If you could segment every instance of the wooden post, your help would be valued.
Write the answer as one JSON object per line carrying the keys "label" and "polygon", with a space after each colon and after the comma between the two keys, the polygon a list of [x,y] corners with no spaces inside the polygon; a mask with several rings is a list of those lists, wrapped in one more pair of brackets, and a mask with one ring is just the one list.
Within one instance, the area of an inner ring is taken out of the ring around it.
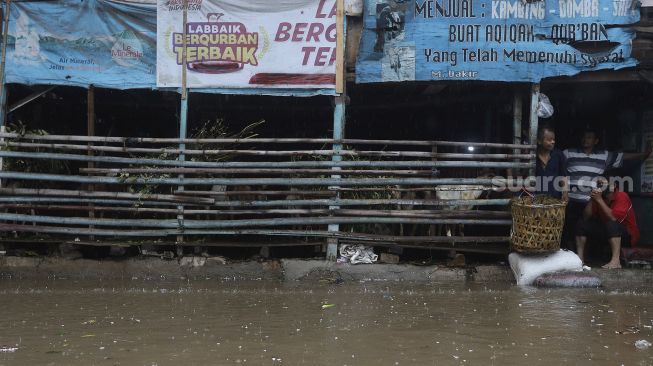
{"label": "wooden post", "polygon": [[[183,29],[183,61],[181,67],[182,67],[181,94],[180,116],[179,133],[179,139],[185,139],[187,134],[188,91],[187,86],[186,54],[187,48],[186,39],[188,10],[188,0],[184,0],[183,5],[183,19],[182,23]],[[179,204],[177,218],[179,230],[183,232],[184,228],[184,206]],[[183,256],[183,246],[181,245],[184,241],[183,233],[182,234],[177,235],[177,242],[178,244],[176,250],[178,256]],[[178,191],[183,191],[184,187],[183,183],[184,175],[180,173],[179,178],[182,184],[178,185]],[[181,162],[185,161],[185,154],[181,151],[177,158]],[[179,143],[179,150],[182,151],[185,149],[185,143]]]}
{"label": "wooden post", "polygon": [[[537,111],[538,107],[539,100],[540,84],[535,82],[531,87],[531,96],[529,124],[529,142],[532,146],[537,143],[538,117]],[[534,166],[529,170],[529,176],[534,176],[535,171]]]}
{"label": "wooden post", "polygon": [[[87,96],[87,134],[89,137],[95,135],[95,99],[94,86],[90,85],[88,89]],[[94,205],[92,203],[88,205],[90,209],[88,213],[88,217],[92,219],[95,218],[95,212],[93,208]],[[92,142],[88,142],[88,147],[87,156],[92,156],[95,154],[91,148],[93,144]],[[93,192],[95,188],[94,184],[90,183],[87,187],[89,191]],[[86,164],[89,169],[94,169],[94,162],[90,161]],[[95,240],[94,236],[89,236],[90,241]],[[91,224],[88,229],[92,229],[94,228]]]}
{"label": "wooden post", "polygon": [[336,21],[336,48],[337,46],[336,55],[336,93],[343,94],[345,91],[344,79],[345,81],[345,66],[344,62],[345,42],[345,33],[346,35],[345,24],[344,0],[336,0],[337,11],[336,16],[337,16]]}
{"label": "wooden post", "polygon": [[[8,29],[10,14],[11,0],[6,0],[3,20],[2,43],[0,69],[0,132],[4,133],[6,129],[5,123],[6,117],[6,107],[7,93],[5,79],[6,53],[6,47],[8,36]],[[0,156],[0,172],[3,168],[3,160]],[[4,138],[0,138],[0,141],[4,142]],[[2,187],[2,180],[0,180],[0,187]]]}
{"label": "wooden post", "polygon": [[[515,91],[514,95],[513,104],[513,144],[522,144],[522,121],[523,107],[522,98],[518,91]],[[519,174],[518,169],[508,169],[512,172],[508,175],[516,176],[520,175]],[[514,149],[513,152],[515,154],[520,154],[522,150],[518,149]],[[515,162],[519,162],[519,159],[515,159]]]}
{"label": "wooden post", "polygon": [[[345,21],[344,10],[344,0],[337,0],[337,11],[336,26],[337,30],[336,47],[336,92],[341,94],[335,97],[334,117],[333,128],[333,139],[338,140],[344,139],[345,121],[345,103],[346,98],[344,80],[345,67],[344,62]],[[328,261],[336,261],[338,254],[338,239],[334,237],[327,239],[328,246],[326,256]],[[328,232],[338,232],[340,228],[338,224],[328,224]],[[340,142],[333,145],[332,150],[337,151],[342,150],[343,146]],[[335,154],[331,156],[333,161],[337,162],[342,160],[342,156]],[[339,206],[329,206],[329,210],[334,210],[339,209]],[[337,179],[341,178],[339,174],[335,174],[330,177]],[[341,169],[338,167],[333,167],[334,171]],[[340,192],[338,192],[336,198],[340,199]]]}

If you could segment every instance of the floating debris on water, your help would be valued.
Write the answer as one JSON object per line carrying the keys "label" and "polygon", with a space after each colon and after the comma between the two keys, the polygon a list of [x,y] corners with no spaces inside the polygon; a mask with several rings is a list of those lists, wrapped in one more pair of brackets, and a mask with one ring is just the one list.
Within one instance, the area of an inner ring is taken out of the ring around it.
{"label": "floating debris on water", "polygon": [[642,339],[635,342],[635,347],[640,350],[644,350],[649,348],[652,344],[646,340]]}
{"label": "floating debris on water", "polygon": [[331,308],[337,306],[334,304],[323,304],[322,307],[322,309],[326,309]]}
{"label": "floating debris on water", "polygon": [[3,353],[12,353],[17,351],[18,349],[18,347],[12,347],[4,346],[0,346],[0,352]]}
{"label": "floating debris on water", "polygon": [[624,329],[626,330],[616,331],[615,332],[615,333],[620,334],[636,334],[640,332],[640,331],[639,327],[635,326],[629,326]]}

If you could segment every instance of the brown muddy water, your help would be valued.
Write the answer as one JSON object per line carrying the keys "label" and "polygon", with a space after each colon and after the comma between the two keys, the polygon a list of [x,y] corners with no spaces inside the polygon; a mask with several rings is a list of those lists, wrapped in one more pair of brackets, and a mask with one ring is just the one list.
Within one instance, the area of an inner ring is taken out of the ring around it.
{"label": "brown muddy water", "polygon": [[61,279],[38,282],[3,278],[0,282],[0,303],[3,312],[0,323],[0,365],[375,365],[609,365],[653,365],[653,347],[641,351],[633,345],[641,338],[653,343],[653,297],[651,293],[612,292],[607,290],[546,290],[503,285],[489,287],[439,283],[421,284],[398,282],[288,283],[270,281],[250,282],[203,280],[170,282],[133,279],[113,282],[85,282]]}

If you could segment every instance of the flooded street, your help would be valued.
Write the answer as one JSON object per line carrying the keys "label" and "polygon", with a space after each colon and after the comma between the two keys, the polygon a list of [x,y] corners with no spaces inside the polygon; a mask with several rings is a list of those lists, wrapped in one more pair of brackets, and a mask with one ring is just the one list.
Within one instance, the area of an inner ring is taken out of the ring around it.
{"label": "flooded street", "polygon": [[653,365],[653,348],[638,350],[633,343],[642,338],[653,342],[653,296],[649,293],[612,292],[607,290],[544,290],[497,284],[493,288],[455,284],[415,284],[400,282],[347,282],[340,284],[265,281],[251,282],[204,280],[169,282],[136,279],[112,282],[57,280],[38,282],[3,278],[0,287],[0,303],[4,311],[0,324],[0,365],[376,365],[547,365],[570,364],[621,365]]}

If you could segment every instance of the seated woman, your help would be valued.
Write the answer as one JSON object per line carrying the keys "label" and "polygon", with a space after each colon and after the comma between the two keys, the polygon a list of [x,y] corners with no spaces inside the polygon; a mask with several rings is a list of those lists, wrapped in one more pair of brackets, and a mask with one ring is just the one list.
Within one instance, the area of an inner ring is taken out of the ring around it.
{"label": "seated woman", "polygon": [[577,226],[576,239],[577,253],[584,263],[585,257],[585,249],[588,237],[598,240],[602,238],[607,238],[611,249],[611,260],[602,267],[611,269],[620,268],[620,250],[622,245],[635,245],[638,241],[640,236],[631,201],[627,193],[617,190],[615,185],[609,184],[604,180],[598,182],[598,188],[592,190],[590,203],[586,206],[582,218]]}

